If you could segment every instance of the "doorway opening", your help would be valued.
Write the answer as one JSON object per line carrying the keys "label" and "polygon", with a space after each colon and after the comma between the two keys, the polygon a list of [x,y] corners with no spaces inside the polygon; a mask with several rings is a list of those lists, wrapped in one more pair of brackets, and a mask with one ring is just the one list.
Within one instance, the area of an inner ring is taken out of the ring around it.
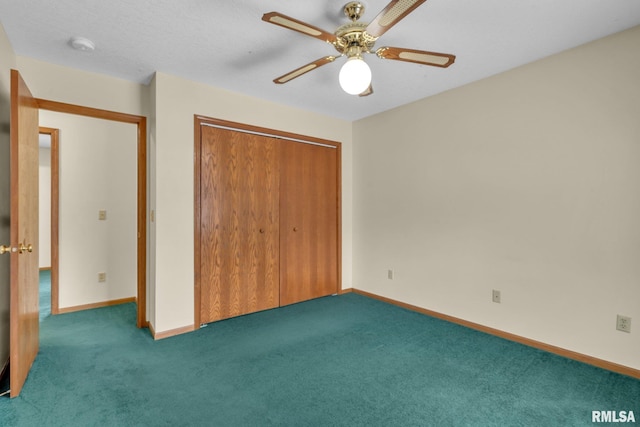
{"label": "doorway opening", "polygon": [[[135,201],[136,207],[135,232],[135,256],[136,294],[134,299],[137,304],[137,312],[136,321],[137,327],[148,327],[146,316],[146,252],[147,248],[146,239],[147,174],[146,117],[79,106],[41,99],[37,99],[39,109],[48,111],[135,125],[136,129],[137,143],[136,152],[137,156],[136,165],[137,170],[135,180],[137,181]],[[59,142],[59,136],[56,129],[46,128],[41,128],[41,132],[51,132],[53,145],[54,133],[56,141],[56,159],[53,158],[54,150],[52,150],[52,206],[51,279],[51,309],[52,315],[68,311],[59,307],[59,241],[58,230],[56,226],[59,222],[59,205],[53,205],[59,201],[59,177],[60,173]],[[88,304],[81,307],[82,309],[95,308],[106,304]],[[123,299],[112,301],[112,303],[127,302]],[[58,188],[54,189],[54,182]],[[54,177],[54,164],[56,169]]]}
{"label": "doorway opening", "polygon": [[58,222],[59,166],[59,129],[40,127],[39,132],[39,254],[40,281],[39,292],[40,321],[51,314],[58,314],[58,227],[51,227]]}

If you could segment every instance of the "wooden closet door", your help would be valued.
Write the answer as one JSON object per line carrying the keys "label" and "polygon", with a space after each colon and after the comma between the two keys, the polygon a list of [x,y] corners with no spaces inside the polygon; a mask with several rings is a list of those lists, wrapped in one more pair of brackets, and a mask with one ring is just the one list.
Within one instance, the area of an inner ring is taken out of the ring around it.
{"label": "wooden closet door", "polygon": [[280,306],[338,293],[338,152],[336,148],[282,140],[280,144],[281,158],[280,171]]}
{"label": "wooden closet door", "polygon": [[277,139],[205,126],[201,128],[201,179],[200,183],[201,211],[200,322],[206,323],[279,306],[279,229],[278,202],[279,184]]}

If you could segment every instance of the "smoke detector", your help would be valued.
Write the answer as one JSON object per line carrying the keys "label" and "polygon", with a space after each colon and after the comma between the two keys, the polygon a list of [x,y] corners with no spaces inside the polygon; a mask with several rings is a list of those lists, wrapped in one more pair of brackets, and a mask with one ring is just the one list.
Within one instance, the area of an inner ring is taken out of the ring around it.
{"label": "smoke detector", "polygon": [[82,37],[72,37],[69,42],[70,46],[77,50],[88,52],[95,51],[95,44],[90,40],[86,38]]}

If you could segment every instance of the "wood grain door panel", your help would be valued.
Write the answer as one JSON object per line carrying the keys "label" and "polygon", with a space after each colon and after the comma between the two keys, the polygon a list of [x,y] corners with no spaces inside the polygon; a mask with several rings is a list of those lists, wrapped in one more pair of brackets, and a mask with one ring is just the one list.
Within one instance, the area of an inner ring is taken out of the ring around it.
{"label": "wood grain door panel", "polygon": [[290,141],[280,141],[280,231],[280,304],[285,305],[338,293],[338,157],[336,148]]}
{"label": "wood grain door panel", "polygon": [[340,143],[237,123],[195,116],[195,287],[195,323],[202,324],[337,293],[340,287],[340,241],[341,237],[340,214]]}
{"label": "wood grain door panel", "polygon": [[[16,70],[11,70],[11,188],[10,192],[11,206],[11,272],[10,287],[11,291],[10,326],[10,396],[16,398],[19,394],[39,350],[39,301],[38,222],[38,171],[39,167],[38,154],[39,113],[37,103],[21,76]],[[25,250],[29,245],[31,250]]]}
{"label": "wood grain door panel", "polygon": [[211,127],[203,126],[201,132],[201,262],[200,273],[201,287],[200,322],[206,323],[279,306],[279,225],[278,208],[279,160],[276,139]]}

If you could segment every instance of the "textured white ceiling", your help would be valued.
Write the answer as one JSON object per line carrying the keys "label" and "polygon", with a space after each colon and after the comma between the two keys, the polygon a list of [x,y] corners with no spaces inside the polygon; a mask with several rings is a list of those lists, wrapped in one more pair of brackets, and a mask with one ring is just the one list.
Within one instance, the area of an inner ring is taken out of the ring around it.
{"label": "textured white ceiling", "polygon": [[[447,69],[380,59],[373,55],[364,57],[372,69],[375,94],[363,98],[348,95],[339,88],[337,76],[344,57],[283,85],[274,85],[273,79],[321,57],[337,53],[332,46],[321,41],[262,21],[265,12],[277,11],[331,32],[349,20],[341,13],[346,0],[307,1],[291,0],[253,0],[231,1],[194,0],[0,0],[0,20],[16,53],[23,56],[148,84],[155,70],[252,96],[349,120],[355,120],[457,87],[640,24],[640,0],[429,0],[381,37],[375,46],[393,46],[455,54],[456,62]],[[68,43],[72,35],[90,38],[97,45],[93,53],[72,50]],[[363,0],[366,10],[361,21],[371,21],[386,5],[388,0]]]}

